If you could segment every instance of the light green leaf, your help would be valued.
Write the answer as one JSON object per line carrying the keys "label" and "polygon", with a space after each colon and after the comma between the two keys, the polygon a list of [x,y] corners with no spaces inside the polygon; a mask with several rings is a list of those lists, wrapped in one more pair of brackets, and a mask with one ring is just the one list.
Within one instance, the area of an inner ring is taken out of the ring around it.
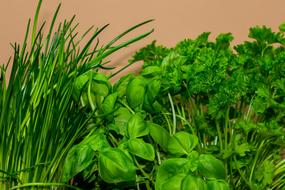
{"label": "light green leaf", "polygon": [[137,77],[135,78],[129,82],[129,83],[126,90],[126,97],[129,104],[131,108],[133,108],[134,109],[143,104],[145,93],[145,79],[142,77]]}
{"label": "light green leaf", "polygon": [[183,179],[181,187],[181,190],[207,190],[207,183],[201,178],[196,176],[188,175]]}
{"label": "light green leaf", "polygon": [[113,111],[115,106],[116,100],[117,102],[118,93],[116,92],[114,93],[113,93],[107,96],[104,100],[103,104],[102,105],[103,111],[106,115],[107,114]]}
{"label": "light green leaf", "polygon": [[149,67],[145,67],[142,72],[141,75],[148,78],[153,77],[159,76],[160,72],[161,72],[161,68],[157,66],[147,66]]}
{"label": "light green leaf", "polygon": [[110,146],[106,137],[103,130],[99,129],[92,131],[88,136],[84,138],[84,140],[79,144],[84,145],[86,145],[90,147],[93,151],[99,151],[107,147],[111,147]]}
{"label": "light green leaf", "polygon": [[205,177],[209,178],[224,179],[226,178],[225,169],[223,162],[219,160],[213,156],[208,154],[202,154],[201,156],[200,154],[199,160],[198,171]]}
{"label": "light green leaf", "polygon": [[125,135],[126,132],[129,119],[133,116],[132,115],[127,108],[121,107],[119,108],[118,109],[118,110],[114,112],[114,116],[115,126],[119,129],[119,133],[122,135]]}
{"label": "light green leaf", "polygon": [[135,167],[133,161],[121,150],[117,148],[107,148],[102,151],[99,152],[99,174],[100,176],[105,182],[110,183],[115,183],[131,181],[135,181],[136,175]]}
{"label": "light green leaf", "polygon": [[85,74],[78,76],[75,80],[73,84],[73,96],[77,102],[78,100],[79,102],[79,98],[83,90],[84,85],[85,86],[89,79],[88,73],[85,73]]}
{"label": "light green leaf", "polygon": [[146,93],[146,97],[144,97],[148,99],[148,102],[153,103],[156,98],[159,94],[161,85],[161,81],[159,80],[152,80],[148,83]]}
{"label": "light green leaf", "polygon": [[176,133],[176,134],[172,136],[168,142],[168,150],[171,154],[180,155],[187,155],[191,153],[191,152],[195,147],[198,143],[198,139],[196,136],[183,131],[179,132]]}
{"label": "light green leaf", "polygon": [[122,97],[126,95],[126,90],[128,85],[130,81],[134,76],[134,74],[132,73],[129,74],[124,76],[119,79],[115,84],[113,88],[115,92],[117,92],[119,97]]}
{"label": "light green leaf", "polygon": [[86,168],[93,162],[92,160],[95,154],[95,153],[89,146],[85,145],[77,144],[79,145],[76,145],[70,149],[66,157],[63,168],[62,180],[65,182],[66,182],[77,174],[82,171]]}
{"label": "light green leaf", "polygon": [[281,32],[285,32],[285,22],[279,25],[279,29]]}
{"label": "light green leaf", "polygon": [[208,190],[230,190],[230,188],[228,184],[226,184],[228,183],[222,180],[211,180],[207,182],[207,186]]}
{"label": "light green leaf", "polygon": [[[163,190],[168,187],[166,186],[167,182],[173,181],[170,183],[168,183],[168,186],[175,188],[176,188],[177,183],[180,189],[181,182],[186,175],[187,175],[188,171],[185,171],[184,168],[185,164],[187,164],[188,160],[184,158],[171,158],[173,159],[168,159],[162,162],[163,163],[159,166],[156,177],[155,188],[157,190]],[[176,179],[176,186],[174,182]],[[175,179],[174,181],[172,180],[170,179]]]}
{"label": "light green leaf", "polygon": [[144,119],[138,114],[136,114],[132,116],[128,122],[127,129],[127,133],[129,138],[135,138],[144,136],[148,134],[149,132],[149,130],[146,125]]}
{"label": "light green leaf", "polygon": [[155,152],[153,147],[152,144],[150,144],[145,142],[141,139],[130,139],[128,142],[128,148],[129,152],[137,156],[146,160],[153,161],[155,158]]}
{"label": "light green leaf", "polygon": [[162,184],[160,189],[163,190],[181,190],[181,184],[183,180],[186,176],[186,174],[178,174],[170,178]]}
{"label": "light green leaf", "polygon": [[162,149],[167,150],[168,141],[170,138],[170,136],[167,130],[159,125],[154,123],[147,123],[147,127],[149,128],[150,134],[150,135],[155,142],[156,143],[160,146],[161,146]]}

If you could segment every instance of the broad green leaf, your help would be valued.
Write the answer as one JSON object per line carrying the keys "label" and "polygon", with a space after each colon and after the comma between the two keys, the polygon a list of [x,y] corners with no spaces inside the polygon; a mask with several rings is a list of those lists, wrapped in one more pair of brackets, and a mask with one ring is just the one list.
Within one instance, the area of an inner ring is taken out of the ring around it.
{"label": "broad green leaf", "polygon": [[115,183],[131,181],[135,181],[136,175],[135,167],[133,161],[121,150],[117,148],[107,148],[102,151],[99,152],[99,164],[98,162],[99,168],[99,174],[100,176],[105,182],[110,183]]}
{"label": "broad green leaf", "polygon": [[199,163],[199,153],[196,151],[192,151],[188,156],[188,158],[187,156],[188,161],[185,167],[188,170],[192,172],[195,172],[197,170]]}
{"label": "broad green leaf", "polygon": [[161,146],[162,149],[167,150],[168,141],[170,138],[170,136],[167,130],[159,125],[154,123],[147,123],[147,127],[149,128],[150,134],[150,135],[155,142],[156,143],[160,146]]}
{"label": "broad green leaf", "polygon": [[[178,174],[170,178],[162,184],[160,189],[163,190],[181,190],[182,188],[181,184],[183,180],[186,176],[186,174],[181,173],[183,174]],[[157,190],[157,188],[155,189]]]}
{"label": "broad green leaf", "polygon": [[[89,105],[89,100],[87,94],[87,92],[83,91],[80,97],[80,101],[82,106],[84,107],[88,105]],[[92,100],[96,101],[94,100],[96,99],[94,95],[92,93]]]}
{"label": "broad green leaf", "polygon": [[145,67],[142,72],[141,75],[148,78],[153,77],[160,76],[161,68],[157,66],[147,66],[149,67]]}
{"label": "broad green leaf", "polygon": [[149,133],[149,129],[148,129],[144,120],[139,114],[135,114],[129,119],[127,127],[127,133],[129,138],[135,138],[144,136],[148,134]]}
{"label": "broad green leaf", "polygon": [[207,182],[207,186],[208,190],[230,190],[230,188],[228,184],[226,184],[228,183],[222,180],[211,180]]}
{"label": "broad green leaf", "polygon": [[84,145],[86,145],[90,147],[93,151],[99,151],[107,147],[111,147],[110,146],[106,137],[103,130],[99,129],[92,131],[86,138],[85,136],[84,140],[79,144]]}
{"label": "broad green leaf", "polygon": [[[184,168],[185,164],[187,164],[188,160],[184,158],[171,158],[173,159],[168,159],[162,162],[163,163],[159,166],[156,177],[155,188],[157,190],[164,190],[165,187],[166,189],[165,183],[166,183],[172,179],[170,178],[172,178],[178,175],[179,176],[173,179],[179,180],[177,182],[179,185],[180,188],[179,179],[181,183],[183,178],[187,175],[188,171],[185,171]],[[173,183],[174,186],[173,187],[176,185],[174,184]]]}
{"label": "broad green leaf", "polygon": [[[94,92],[100,95],[105,96],[108,94],[106,91],[110,92],[108,91],[111,89],[111,85],[108,78],[105,74],[101,73],[94,73],[92,76],[92,82],[93,80],[95,84],[100,84],[105,85],[104,89],[97,89],[99,88],[92,89]],[[105,92],[105,87],[107,89]]]}
{"label": "broad green leaf", "polygon": [[279,25],[279,29],[281,32],[285,32],[285,22]]}
{"label": "broad green leaf", "polygon": [[129,119],[133,116],[132,115],[127,108],[121,107],[116,111],[114,112],[114,116],[115,126],[120,129],[119,130],[121,135],[125,135],[126,132]]}
{"label": "broad green leaf", "polygon": [[145,93],[145,79],[142,77],[137,77],[135,78],[129,82],[129,83],[126,90],[126,97],[129,104],[131,108],[133,108],[134,109],[143,104]]}
{"label": "broad green leaf", "polygon": [[148,83],[146,93],[146,97],[150,103],[153,103],[156,98],[159,94],[161,85],[161,81],[159,80],[152,80]]}
{"label": "broad green leaf", "polygon": [[88,73],[84,73],[86,74],[83,74],[77,77],[74,82],[73,85],[73,96],[77,102],[78,100],[79,102],[79,98],[83,90],[84,85],[85,86],[89,79]]}
{"label": "broad green leaf", "polygon": [[183,179],[181,187],[181,190],[207,190],[207,183],[201,178],[196,176],[188,175]]}
{"label": "broad green leaf", "polygon": [[83,145],[80,144],[76,145],[70,149],[66,157],[63,168],[62,180],[65,182],[66,182],[77,174],[82,171],[90,165],[93,161],[94,160],[92,160],[95,155],[95,152],[87,145]]}
{"label": "broad green leaf", "polygon": [[179,132],[178,132],[171,137],[168,142],[167,148],[168,150],[171,154],[180,155],[187,155],[191,153],[191,152],[195,147],[198,143],[198,139],[196,136],[183,131]]}
{"label": "broad green leaf", "polygon": [[117,92],[119,97],[122,97],[126,95],[126,90],[128,85],[130,81],[134,76],[134,75],[135,74],[131,73],[127,75],[122,77],[115,83],[114,87],[114,91]]}
{"label": "broad green leaf", "polygon": [[155,112],[156,111],[153,107],[154,101],[156,100],[159,93],[160,92],[161,84],[160,80],[155,79],[151,79],[153,80],[150,80],[147,86],[146,93],[144,99],[143,108],[147,111],[151,113]]}
{"label": "broad green leaf", "polygon": [[129,152],[137,156],[146,160],[153,161],[155,158],[155,152],[153,147],[152,144],[150,144],[145,142],[141,139],[130,139],[128,142],[128,148]]}
{"label": "broad green leaf", "polygon": [[225,169],[225,168],[222,161],[219,160],[213,156],[208,154],[202,154],[201,156],[200,154],[199,160],[198,171],[205,177],[209,178],[224,179],[226,178]]}
{"label": "broad green leaf", "polygon": [[102,105],[103,111],[106,115],[107,114],[113,111],[115,106],[116,100],[117,102],[118,93],[116,92],[114,93],[113,93],[107,96],[104,100],[103,104]]}

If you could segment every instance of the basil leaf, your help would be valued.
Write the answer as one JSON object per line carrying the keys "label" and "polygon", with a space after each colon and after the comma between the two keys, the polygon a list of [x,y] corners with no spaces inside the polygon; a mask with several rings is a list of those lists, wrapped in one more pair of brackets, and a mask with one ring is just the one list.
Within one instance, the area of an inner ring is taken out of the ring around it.
{"label": "basil leaf", "polygon": [[136,114],[132,116],[128,122],[127,129],[127,134],[129,138],[135,138],[144,136],[148,134],[149,132],[149,130],[146,125],[144,119],[138,114]]}
{"label": "basil leaf", "polygon": [[153,161],[154,161],[155,157],[155,152],[153,147],[152,144],[147,143],[145,142],[141,139],[130,139],[128,142],[128,148],[129,152],[137,156],[146,160]]}
{"label": "basil leaf", "polygon": [[198,143],[198,139],[196,136],[183,131],[179,132],[178,132],[171,137],[168,142],[167,148],[170,153],[176,155],[187,155],[191,153],[191,152],[195,147]]}
{"label": "basil leaf", "polygon": [[98,162],[99,168],[99,174],[100,176],[105,182],[110,183],[115,183],[131,181],[135,181],[136,176],[135,167],[133,161],[121,150],[117,148],[107,148],[102,151],[99,152],[99,164]]}

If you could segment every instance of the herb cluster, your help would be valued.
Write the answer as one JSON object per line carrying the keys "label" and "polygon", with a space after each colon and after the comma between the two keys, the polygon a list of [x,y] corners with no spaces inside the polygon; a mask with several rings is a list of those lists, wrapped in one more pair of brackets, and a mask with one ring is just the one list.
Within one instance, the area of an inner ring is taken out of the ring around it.
{"label": "herb cluster", "polygon": [[84,179],[90,182],[90,187],[105,188],[176,189],[278,189],[284,188],[285,165],[281,154],[284,145],[285,87],[285,50],[284,25],[280,25],[280,32],[273,32],[270,28],[257,26],[250,29],[249,36],[252,40],[230,47],[233,37],[230,33],[220,34],[213,42],[208,40],[209,33],[203,33],[195,39],[187,39],[180,42],[173,48],[168,48],[158,45],[154,42],[137,52],[129,62],[143,61],[144,65],[138,76],[130,74],[123,77],[113,85],[109,83],[106,76],[92,73],[76,79],[75,88],[79,89],[78,98],[82,99],[81,106],[88,107],[94,115],[93,130],[85,139],[71,149],[65,162],[64,182],[73,179]]}

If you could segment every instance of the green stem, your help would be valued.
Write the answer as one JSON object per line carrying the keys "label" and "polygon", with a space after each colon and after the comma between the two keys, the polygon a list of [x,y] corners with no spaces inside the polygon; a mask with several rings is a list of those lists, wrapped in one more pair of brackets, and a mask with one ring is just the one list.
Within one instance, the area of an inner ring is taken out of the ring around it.
{"label": "green stem", "polygon": [[218,121],[216,121],[216,128],[218,135],[220,147],[220,152],[222,152],[223,148],[222,135],[222,133],[221,133]]}
{"label": "green stem", "polygon": [[260,152],[263,146],[265,141],[263,140],[260,145],[256,153],[252,166],[250,175],[249,179],[249,183],[253,182],[252,181],[253,174],[257,163],[257,161],[259,157]]}
{"label": "green stem", "polygon": [[174,106],[172,98],[169,92],[168,95],[168,96],[171,106],[173,118],[173,129],[172,134],[174,135],[176,132],[176,115]]}
{"label": "green stem", "polygon": [[251,187],[251,183],[246,179],[239,167],[237,163],[236,156],[234,156],[234,162],[239,173],[241,177],[245,182],[250,189],[253,189]]}
{"label": "green stem", "polygon": [[119,102],[120,103],[125,107],[133,114],[135,114],[135,113],[126,103],[121,100],[118,100]]}

